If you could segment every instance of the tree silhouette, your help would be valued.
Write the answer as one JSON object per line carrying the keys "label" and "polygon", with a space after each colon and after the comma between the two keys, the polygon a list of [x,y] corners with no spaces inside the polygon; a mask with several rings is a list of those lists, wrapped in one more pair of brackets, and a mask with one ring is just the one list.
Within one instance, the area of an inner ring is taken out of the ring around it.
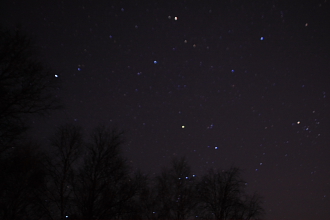
{"label": "tree silhouette", "polygon": [[247,194],[243,201],[243,205],[240,210],[237,211],[238,215],[239,214],[237,219],[244,219],[248,220],[257,219],[263,216],[265,212],[261,205],[262,205],[262,198],[259,194],[255,193],[252,196],[248,195]]}
{"label": "tree silhouette", "polygon": [[187,219],[193,216],[195,207],[197,202],[195,196],[194,190],[195,186],[195,179],[192,174],[190,170],[190,166],[186,162],[185,158],[175,158],[172,162],[172,167],[168,170],[164,169],[160,176],[156,176],[156,185],[158,205],[156,212],[159,219]]}
{"label": "tree silhouette", "polygon": [[37,144],[21,138],[28,127],[27,120],[29,115],[38,114],[45,114],[52,110],[60,107],[59,102],[53,94],[54,89],[57,88],[58,81],[52,72],[36,57],[35,48],[30,39],[18,29],[11,31],[0,27],[0,167],[0,218],[5,219],[18,219],[29,216],[33,219],[41,217],[44,213],[39,201],[40,189],[44,188],[46,170],[43,165],[43,156],[41,156]]}
{"label": "tree silhouette", "polygon": [[45,114],[50,110],[59,108],[60,106],[58,101],[52,93],[55,88],[57,88],[58,81],[54,74],[41,62],[35,57],[34,47],[29,38],[18,30],[10,31],[0,27],[0,154],[9,148],[27,128],[26,120],[29,115],[34,114]]}
{"label": "tree silhouette", "polygon": [[133,199],[133,207],[134,213],[126,219],[147,219],[152,220],[157,219],[159,203],[155,201],[159,200],[153,179],[148,176],[138,172],[136,174],[135,181],[136,181],[135,185],[137,186],[137,190],[135,195]]}
{"label": "tree silhouette", "polygon": [[201,179],[197,187],[199,202],[199,216],[204,219],[219,219],[223,220],[228,219],[255,219],[259,217],[263,214],[263,210],[261,207],[261,202],[260,197],[256,194],[251,197],[247,196],[244,190],[245,182],[240,177],[240,169],[233,167],[225,171],[218,171],[211,169],[208,174],[204,175]]}
{"label": "tree silhouette", "polygon": [[263,215],[262,199],[258,194],[248,195],[245,191],[245,183],[240,176],[240,169],[233,167],[227,170],[221,171],[213,169],[203,176],[198,178],[191,172],[190,167],[184,158],[174,158],[171,166],[152,178],[139,172],[131,173],[126,161],[122,156],[120,150],[122,143],[122,132],[103,126],[97,127],[92,133],[88,141],[84,141],[81,127],[73,125],[63,125],[58,128],[51,139],[51,149],[47,157],[43,154],[39,154],[35,144],[31,143],[20,148],[13,148],[10,156],[2,156],[0,162],[0,219],[138,219],[190,219],[194,218],[203,219],[219,219],[248,220],[257,219]]}
{"label": "tree silhouette", "polygon": [[121,213],[121,219],[152,219],[152,211],[154,207],[153,205],[155,201],[153,196],[156,194],[152,194],[152,189],[150,188],[148,175],[143,175],[141,171],[135,171],[132,176],[129,187],[131,187],[130,194],[129,192],[130,197],[126,202],[125,211]]}
{"label": "tree silhouette", "polygon": [[130,216],[130,219],[148,219],[152,220],[161,219],[222,219],[242,220],[257,219],[263,215],[264,211],[262,207],[262,198],[257,194],[249,195],[245,193],[245,183],[240,176],[240,169],[233,167],[225,171],[219,171],[212,169],[205,175],[199,178],[192,174],[189,166],[184,157],[173,159],[171,167],[163,170],[160,174],[152,178],[147,178],[147,176],[143,176],[142,181],[139,182],[141,186],[136,197],[136,201],[133,204],[137,214]]}
{"label": "tree silhouette", "polygon": [[104,126],[98,126],[93,132],[91,136],[91,141],[87,146],[86,154],[84,156],[83,164],[79,172],[74,190],[77,207],[76,215],[83,219],[95,219],[116,218],[124,213],[129,201],[134,195],[134,190],[133,183],[129,175],[128,168],[124,160],[120,154],[120,147],[122,143],[122,132],[117,132],[116,130],[112,130]]}
{"label": "tree silhouette", "polygon": [[51,145],[52,149],[48,159],[47,168],[48,166],[48,179],[46,197],[48,201],[46,205],[48,212],[52,212],[52,216],[56,219],[65,219],[66,214],[70,212],[70,201],[72,204],[72,188],[74,184],[74,179],[75,175],[74,166],[83,150],[83,145],[82,128],[79,126],[75,126],[70,124],[66,124],[58,128],[54,135],[51,139]]}
{"label": "tree silhouette", "polygon": [[45,180],[46,171],[42,165],[42,159],[43,155],[38,152],[36,144],[32,143],[28,143],[20,148],[15,148],[10,157],[2,158],[0,162],[0,219],[12,220],[19,219],[25,219],[27,215],[32,219],[37,219],[43,216],[43,212],[39,205],[39,203],[36,198],[39,192],[39,189],[43,187]]}

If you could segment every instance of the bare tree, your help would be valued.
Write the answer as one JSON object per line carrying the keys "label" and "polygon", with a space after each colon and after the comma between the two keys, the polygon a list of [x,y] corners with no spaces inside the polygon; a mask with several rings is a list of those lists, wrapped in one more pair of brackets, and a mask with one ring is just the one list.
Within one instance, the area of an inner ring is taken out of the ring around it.
{"label": "bare tree", "polygon": [[247,196],[244,189],[245,183],[240,177],[240,169],[233,167],[225,171],[218,171],[211,169],[208,174],[202,177],[198,185],[197,190],[199,197],[199,217],[206,219],[217,219],[221,220],[232,219],[255,219],[263,213],[260,197],[256,194],[251,197]]}
{"label": "bare tree", "polygon": [[34,114],[45,114],[50,110],[60,108],[57,98],[52,94],[54,90],[58,85],[58,80],[52,72],[41,62],[35,57],[34,47],[29,38],[18,30],[13,31],[5,30],[0,27],[0,153],[9,148],[27,128],[26,120],[29,115]]}
{"label": "bare tree", "polygon": [[100,126],[94,130],[91,136],[91,141],[87,146],[86,154],[84,156],[83,164],[79,172],[78,179],[74,187],[75,199],[77,206],[76,215],[83,219],[103,219],[107,218],[112,219],[117,218],[125,212],[129,201],[134,195],[133,181],[128,174],[128,168],[125,161],[120,155],[120,149],[122,142],[122,132],[117,132],[116,130],[112,130],[104,126]]}
{"label": "bare tree", "polygon": [[172,166],[169,170],[164,169],[160,175],[156,177],[156,185],[158,205],[156,208],[157,218],[162,219],[187,219],[193,216],[195,207],[197,202],[195,196],[194,190],[195,186],[195,178],[192,174],[189,166],[184,158],[179,159],[175,158],[172,162]]}
{"label": "bare tree", "polygon": [[242,202],[242,205],[240,209],[236,211],[237,215],[236,214],[236,219],[243,219],[247,220],[258,219],[264,216],[265,212],[262,206],[262,198],[259,194],[255,193],[252,195],[246,195]]}
{"label": "bare tree", "polygon": [[70,201],[72,198],[72,189],[74,182],[75,173],[74,168],[75,163],[78,161],[83,146],[82,127],[68,124],[59,127],[51,139],[51,144],[52,150],[49,157],[48,164],[48,183],[46,195],[48,198],[48,211],[53,213],[49,216],[52,216],[56,219],[65,219],[66,214],[70,212],[70,208],[71,206]]}
{"label": "bare tree", "polygon": [[136,171],[133,175],[131,179],[132,183],[130,187],[132,187],[131,191],[133,196],[129,199],[129,203],[127,203],[126,208],[126,213],[122,213],[122,219],[154,219],[154,215],[156,195],[154,192],[154,188],[151,188],[149,176],[145,175],[140,171]]}

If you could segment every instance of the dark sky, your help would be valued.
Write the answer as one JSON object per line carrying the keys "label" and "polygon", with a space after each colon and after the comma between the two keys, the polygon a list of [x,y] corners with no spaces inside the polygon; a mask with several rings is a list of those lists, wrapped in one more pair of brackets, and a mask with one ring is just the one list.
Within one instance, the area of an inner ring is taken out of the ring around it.
{"label": "dark sky", "polygon": [[0,5],[0,20],[3,26],[13,28],[18,24],[35,40],[43,60],[58,74],[63,86],[57,93],[66,106],[65,110],[54,112],[50,117],[34,120],[33,134],[41,140],[46,139],[55,127],[66,122],[78,123],[89,130],[102,122],[126,130],[126,143],[122,150],[133,166],[147,172],[158,172],[162,166],[167,166],[174,156],[186,156],[196,175],[201,175],[210,167],[225,169],[235,165],[243,169],[249,192],[257,191],[264,196],[267,219],[330,219],[330,135],[330,100],[330,18],[329,3],[325,0],[297,1],[246,1],[242,0],[202,1],[138,1],[72,0],[68,1],[48,0],[11,1],[3,0]]}

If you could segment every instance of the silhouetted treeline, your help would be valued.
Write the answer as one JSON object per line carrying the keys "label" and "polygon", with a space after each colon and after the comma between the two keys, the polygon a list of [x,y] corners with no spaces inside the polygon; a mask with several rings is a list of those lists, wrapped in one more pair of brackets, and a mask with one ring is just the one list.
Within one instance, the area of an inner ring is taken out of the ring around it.
{"label": "silhouetted treeline", "polygon": [[140,172],[132,172],[127,162],[121,154],[121,148],[123,144],[123,132],[103,126],[96,127],[89,135],[84,133],[81,127],[69,124],[58,127],[50,138],[48,146],[41,146],[31,141],[27,137],[23,138],[28,127],[27,120],[28,116],[35,114],[44,114],[59,107],[58,101],[53,94],[56,84],[55,75],[33,56],[30,40],[18,30],[14,31],[5,30],[0,28],[0,219],[11,220],[23,219],[28,220],[48,219],[52,220],[65,219],[257,219],[263,215],[262,200],[257,194],[249,195],[245,194],[245,183],[240,176],[240,169],[233,167],[225,171],[212,169],[202,176],[195,176],[184,158],[174,158],[171,167],[165,168],[156,176],[145,175]]}
{"label": "silhouetted treeline", "polygon": [[240,176],[240,169],[233,167],[225,171],[211,170],[202,176],[195,176],[184,158],[174,158],[171,167],[163,169],[161,173],[153,177],[146,175],[131,172],[127,163],[120,153],[122,142],[122,133],[104,126],[100,126],[93,130],[89,137],[85,139],[81,127],[72,125],[65,125],[58,128],[50,140],[50,151],[43,153],[35,149],[33,145],[23,146],[11,154],[10,158],[1,160],[1,179],[6,180],[1,183],[1,208],[0,215],[1,219],[190,219],[194,218],[203,219],[258,219],[263,213],[261,198],[256,194],[250,196],[245,193],[245,183]]}

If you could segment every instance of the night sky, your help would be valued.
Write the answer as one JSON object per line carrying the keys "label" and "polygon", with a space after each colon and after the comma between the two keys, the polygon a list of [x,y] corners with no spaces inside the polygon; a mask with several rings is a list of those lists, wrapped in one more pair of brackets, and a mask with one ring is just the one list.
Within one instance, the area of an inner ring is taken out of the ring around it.
{"label": "night sky", "polygon": [[138,1],[72,0],[68,1],[46,0],[13,1],[5,0],[0,5],[0,23],[5,27],[13,29],[18,25],[36,42],[41,59],[54,70],[63,86],[55,92],[65,105],[66,109],[54,112],[50,116],[31,120],[32,136],[44,142],[57,126],[68,122],[82,125],[88,131],[101,123],[125,130],[127,138],[122,150],[133,168],[138,168],[147,173],[159,172],[161,167],[168,166],[174,156],[185,156],[197,177],[211,167],[225,169],[234,164],[244,170],[243,177],[248,183],[248,192],[258,191],[264,198],[264,207],[266,211],[266,219],[330,219],[330,122],[329,118],[330,108],[330,15],[329,4],[326,0],[290,1],[267,0],[263,1],[226,0],[218,1]]}

